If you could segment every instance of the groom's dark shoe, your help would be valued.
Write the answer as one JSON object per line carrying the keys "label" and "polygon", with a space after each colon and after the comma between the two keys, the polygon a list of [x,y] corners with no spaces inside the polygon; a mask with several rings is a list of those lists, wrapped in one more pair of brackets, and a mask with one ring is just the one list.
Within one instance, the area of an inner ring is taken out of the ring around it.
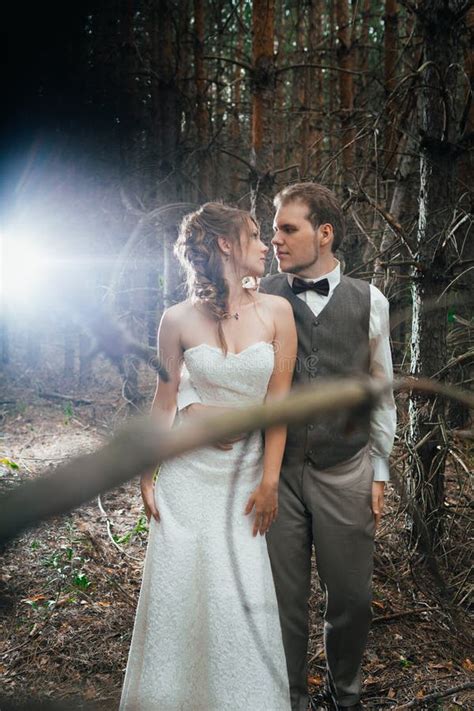
{"label": "groom's dark shoe", "polygon": [[326,699],[328,703],[328,708],[332,711],[364,711],[365,707],[360,701],[352,705],[346,706],[340,705],[337,700],[334,689],[332,685],[331,681],[328,676],[326,680],[325,695]]}
{"label": "groom's dark shoe", "polygon": [[333,697],[331,697],[327,694],[318,694],[310,698],[310,705],[308,711],[327,711],[329,708],[332,711],[364,711],[365,708],[361,702],[354,705],[344,706],[337,704]]}
{"label": "groom's dark shoe", "polygon": [[326,690],[327,692],[327,696],[329,703],[329,708],[333,711],[364,711],[365,707],[360,701],[355,704],[347,706],[343,706],[338,703],[334,694],[330,688]]}
{"label": "groom's dark shoe", "polygon": [[338,704],[334,697],[331,694],[330,701],[330,707],[332,711],[364,711],[365,707],[361,702],[357,702],[356,704],[348,706],[343,706]]}

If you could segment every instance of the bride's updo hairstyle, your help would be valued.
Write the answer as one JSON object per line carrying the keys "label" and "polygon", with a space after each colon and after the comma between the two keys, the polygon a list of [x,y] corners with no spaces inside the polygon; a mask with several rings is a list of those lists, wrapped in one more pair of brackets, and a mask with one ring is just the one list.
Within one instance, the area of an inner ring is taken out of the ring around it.
{"label": "bride's updo hairstyle", "polygon": [[175,253],[186,272],[188,293],[194,303],[203,305],[209,314],[217,323],[219,341],[225,353],[227,348],[222,328],[222,321],[229,317],[228,297],[229,293],[228,285],[223,272],[223,263],[224,255],[218,244],[218,236],[224,237],[236,246],[239,251],[241,247],[240,237],[243,230],[249,235],[256,223],[246,211],[214,202],[204,204],[196,211],[185,216],[182,221],[178,238],[175,245]]}

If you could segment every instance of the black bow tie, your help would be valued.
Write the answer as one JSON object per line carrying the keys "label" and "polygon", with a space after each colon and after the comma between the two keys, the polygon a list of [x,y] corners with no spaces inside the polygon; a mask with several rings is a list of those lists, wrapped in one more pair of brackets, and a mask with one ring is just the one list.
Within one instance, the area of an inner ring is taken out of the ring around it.
{"label": "black bow tie", "polygon": [[329,283],[327,278],[322,279],[313,283],[304,281],[298,277],[294,277],[292,285],[292,289],[294,294],[299,294],[308,290],[312,290],[321,295],[327,296],[329,292]]}

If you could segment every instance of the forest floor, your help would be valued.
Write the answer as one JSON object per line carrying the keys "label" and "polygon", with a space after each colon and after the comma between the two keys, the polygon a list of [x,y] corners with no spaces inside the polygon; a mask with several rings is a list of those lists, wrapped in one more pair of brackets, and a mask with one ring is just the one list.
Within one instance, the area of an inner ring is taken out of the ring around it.
{"label": "forest floor", "polygon": [[[47,709],[117,709],[132,629],[148,532],[136,480],[108,493],[64,517],[51,520],[26,533],[3,551],[0,579],[0,711]],[[364,701],[368,709],[474,709],[472,686],[474,666],[465,596],[468,575],[467,558],[463,553],[451,559],[450,581],[457,601],[444,602],[420,557],[409,551],[405,515],[396,492],[390,486],[385,517],[377,535],[373,607],[374,617],[364,664]],[[0,492],[99,446],[127,416],[118,378],[104,365],[87,392],[75,390],[50,370],[39,374],[12,368],[0,374],[0,461]],[[313,693],[322,689],[324,673],[321,612],[323,599],[314,575],[314,592],[311,602],[310,681]],[[457,517],[450,530],[451,549],[466,548],[466,525]],[[465,506],[466,494],[452,475],[453,505]],[[51,399],[51,391],[72,395],[64,400]],[[90,398],[92,404],[74,404],[76,397]],[[153,384],[148,380],[144,391],[151,396]]]}

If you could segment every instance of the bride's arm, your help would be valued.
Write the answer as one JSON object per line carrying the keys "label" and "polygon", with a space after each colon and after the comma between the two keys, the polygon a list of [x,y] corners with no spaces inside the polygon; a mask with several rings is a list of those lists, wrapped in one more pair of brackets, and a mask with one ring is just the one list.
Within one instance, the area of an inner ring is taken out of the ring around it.
{"label": "bride's arm", "polygon": [[[168,382],[158,377],[151,412],[152,417],[156,419],[161,428],[171,428],[176,413],[177,403],[177,394],[179,385],[182,360],[182,349],[180,335],[180,321],[177,313],[178,307],[170,307],[163,315],[158,332],[158,355],[169,376]],[[159,522],[159,514],[154,499],[154,485],[153,480],[155,469],[151,469],[142,475],[140,481],[142,497],[148,521],[152,515]]]}
{"label": "bride's arm", "polygon": [[[265,432],[265,441],[263,475],[260,485],[250,498],[244,513],[250,513],[255,505],[255,517],[253,535],[264,534],[276,518],[278,511],[278,488],[281,465],[285,446],[287,429],[286,424],[269,428]],[[267,391],[266,401],[274,400],[285,396],[290,391],[296,357],[297,345],[297,336],[292,307],[286,299],[273,296],[272,305],[274,312],[275,334],[274,340],[275,346],[275,361],[274,368]]]}

